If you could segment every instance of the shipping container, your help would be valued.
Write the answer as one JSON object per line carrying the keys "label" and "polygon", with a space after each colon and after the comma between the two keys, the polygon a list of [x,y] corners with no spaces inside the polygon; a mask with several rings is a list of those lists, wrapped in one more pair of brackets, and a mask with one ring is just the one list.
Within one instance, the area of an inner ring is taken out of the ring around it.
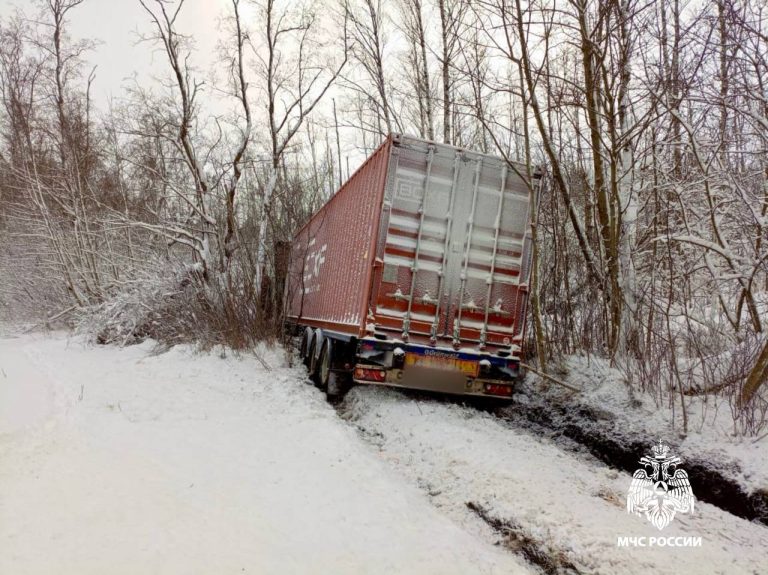
{"label": "shipping container", "polygon": [[287,326],[301,338],[300,353],[315,381],[332,396],[341,394],[352,383],[370,383],[472,395],[510,396],[519,370],[519,353],[525,329],[531,247],[529,201],[537,187],[538,173],[528,185],[526,165],[508,163],[498,157],[393,133],[384,142],[294,237],[285,289]]}

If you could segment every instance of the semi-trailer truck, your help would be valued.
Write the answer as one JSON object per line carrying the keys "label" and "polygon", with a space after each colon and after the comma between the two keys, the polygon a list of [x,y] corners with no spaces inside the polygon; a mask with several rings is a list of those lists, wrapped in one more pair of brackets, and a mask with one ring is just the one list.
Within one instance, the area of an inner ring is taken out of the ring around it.
{"label": "semi-trailer truck", "polygon": [[300,355],[315,383],[332,398],[340,397],[353,384],[373,384],[478,396],[509,397],[520,374],[520,352],[525,330],[531,245],[529,205],[531,194],[536,193],[541,176],[521,164],[511,163],[494,156],[394,133],[385,141],[297,233],[292,243],[285,292],[286,327],[298,338]]}

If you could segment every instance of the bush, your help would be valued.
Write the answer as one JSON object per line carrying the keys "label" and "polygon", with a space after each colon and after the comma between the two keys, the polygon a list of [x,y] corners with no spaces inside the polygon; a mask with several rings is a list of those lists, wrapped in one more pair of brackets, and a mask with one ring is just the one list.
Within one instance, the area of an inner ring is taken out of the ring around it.
{"label": "bush", "polygon": [[226,272],[210,274],[206,279],[200,266],[181,264],[169,267],[167,260],[158,263],[140,279],[131,282],[107,301],[79,312],[78,331],[87,335],[93,343],[127,345],[139,343],[149,338],[166,345],[194,343],[206,349],[221,344],[236,349],[250,348],[258,341],[279,336],[280,318],[267,318],[257,303],[257,298],[247,274],[236,269]]}

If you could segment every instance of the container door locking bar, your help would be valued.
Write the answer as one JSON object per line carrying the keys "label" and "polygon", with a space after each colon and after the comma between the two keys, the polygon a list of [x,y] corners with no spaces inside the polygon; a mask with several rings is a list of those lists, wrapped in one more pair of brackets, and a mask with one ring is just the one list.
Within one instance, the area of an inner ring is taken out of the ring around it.
{"label": "container door locking bar", "polygon": [[453,338],[454,347],[460,345],[460,327],[463,305],[464,294],[466,286],[468,269],[474,224],[480,178],[482,167],[482,158],[478,158],[475,171],[475,179],[473,189],[472,203],[469,217],[463,265],[460,277],[460,287],[458,297],[458,306],[457,317],[454,323]]}
{"label": "container door locking bar", "polygon": [[503,210],[507,173],[507,167],[505,163],[502,170],[501,183],[498,206],[495,223],[493,251],[489,275],[486,281],[487,286],[483,327],[481,331],[479,346],[481,350],[486,346],[488,322],[490,307],[490,301],[492,293],[494,275],[495,271]]}
{"label": "container door locking bar", "polygon": [[413,302],[415,298],[416,279],[418,272],[419,260],[424,224],[425,214],[431,181],[431,174],[435,151],[435,145],[429,145],[428,150],[426,176],[423,194],[418,208],[419,220],[419,224],[413,263],[411,269],[411,279],[410,288],[408,296],[408,304],[407,311],[403,320],[403,325],[402,340],[408,341]]}
{"label": "container door locking bar", "polygon": [[[445,276],[447,259],[447,255],[449,251],[450,240],[452,229],[455,194],[462,156],[461,152],[457,151],[454,159],[453,176],[450,190],[449,205],[446,213],[445,222],[445,237],[440,269],[438,276],[438,287],[435,314],[430,332],[430,341],[433,345],[436,344],[439,325],[441,305],[444,293]],[[447,319],[446,321],[446,330],[447,328]]]}

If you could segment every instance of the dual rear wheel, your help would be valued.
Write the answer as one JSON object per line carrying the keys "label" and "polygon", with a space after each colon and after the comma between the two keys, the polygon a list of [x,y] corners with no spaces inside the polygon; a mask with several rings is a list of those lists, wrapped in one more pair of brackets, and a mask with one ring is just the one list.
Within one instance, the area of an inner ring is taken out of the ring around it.
{"label": "dual rear wheel", "polygon": [[351,379],[350,374],[338,369],[338,364],[344,352],[344,344],[327,337],[322,337],[321,333],[312,331],[308,327],[303,334],[300,349],[301,358],[309,373],[309,377],[320,390],[325,391],[328,400],[333,402],[341,400],[350,386]]}

